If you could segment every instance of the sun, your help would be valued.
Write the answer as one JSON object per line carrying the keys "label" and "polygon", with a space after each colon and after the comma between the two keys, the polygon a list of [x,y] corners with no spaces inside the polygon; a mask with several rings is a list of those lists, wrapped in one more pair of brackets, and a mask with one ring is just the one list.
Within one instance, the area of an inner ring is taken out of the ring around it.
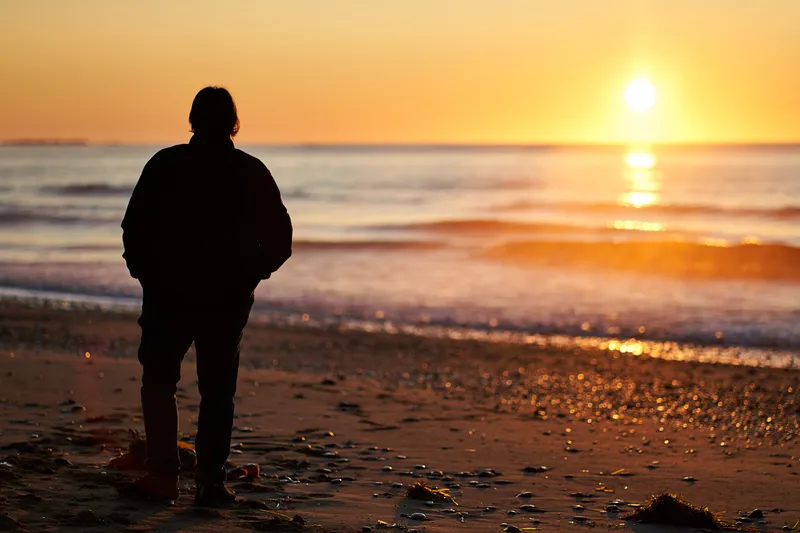
{"label": "sun", "polygon": [[655,104],[657,97],[657,93],[653,84],[648,79],[635,79],[628,84],[624,92],[624,97],[625,101],[630,108],[638,111],[650,109]]}

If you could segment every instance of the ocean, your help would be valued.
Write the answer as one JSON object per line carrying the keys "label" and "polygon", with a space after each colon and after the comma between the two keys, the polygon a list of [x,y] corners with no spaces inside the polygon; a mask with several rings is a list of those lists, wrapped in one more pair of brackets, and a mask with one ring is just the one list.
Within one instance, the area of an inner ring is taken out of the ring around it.
{"label": "ocean", "polygon": [[[784,365],[800,363],[800,146],[756,146],[627,147],[349,146],[240,146],[265,162],[277,180],[295,226],[295,254],[282,270],[258,287],[253,319],[532,343],[599,347],[611,351],[695,360]],[[130,194],[145,162],[158,150],[158,146],[110,146],[0,145],[0,295],[136,307],[141,288],[128,276],[122,257],[120,222]]]}

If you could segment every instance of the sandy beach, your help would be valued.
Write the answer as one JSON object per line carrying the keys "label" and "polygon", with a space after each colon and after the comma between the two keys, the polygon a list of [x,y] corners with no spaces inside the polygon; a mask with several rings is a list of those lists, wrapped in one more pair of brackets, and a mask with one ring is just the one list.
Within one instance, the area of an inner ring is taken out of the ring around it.
{"label": "sandy beach", "polygon": [[137,2],[0,0],[0,44],[5,44],[0,97],[0,532],[369,533],[800,532],[800,0],[743,1],[363,0]]}
{"label": "sandy beach", "polygon": [[[39,531],[220,531],[259,530],[360,531],[385,529],[403,531],[497,531],[533,528],[544,531],[583,531],[589,526],[640,531],[671,531],[621,520],[652,495],[671,491],[731,522],[756,509],[761,510],[740,524],[768,532],[795,526],[800,518],[799,371],[674,362],[600,351],[558,351],[551,348],[251,323],[246,330],[238,391],[232,463],[260,465],[260,476],[230,482],[244,502],[231,509],[207,510],[192,508],[193,480],[189,472],[182,480],[182,497],[171,507],[128,501],[119,497],[113,485],[136,474],[107,468],[109,460],[127,450],[132,430],[143,431],[138,398],[140,369],[135,357],[139,332],[135,313],[5,300],[0,309],[0,530]],[[179,398],[182,440],[191,441],[199,402],[191,351],[184,365]],[[457,504],[406,499],[406,488],[418,481],[449,489]]]}

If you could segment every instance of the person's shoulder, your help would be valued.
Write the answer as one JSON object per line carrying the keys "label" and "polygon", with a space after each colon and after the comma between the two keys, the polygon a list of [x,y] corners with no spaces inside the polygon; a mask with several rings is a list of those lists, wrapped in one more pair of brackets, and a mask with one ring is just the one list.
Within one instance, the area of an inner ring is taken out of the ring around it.
{"label": "person's shoulder", "polygon": [[258,158],[238,148],[234,149],[238,164],[250,172],[264,174],[270,174],[266,165]]}
{"label": "person's shoulder", "polygon": [[163,148],[156,153],[153,157],[156,158],[167,159],[180,156],[188,152],[190,145],[186,143],[183,143]]}
{"label": "person's shoulder", "polygon": [[188,144],[179,144],[160,149],[149,160],[148,164],[163,164],[174,160],[186,152],[189,146]]}

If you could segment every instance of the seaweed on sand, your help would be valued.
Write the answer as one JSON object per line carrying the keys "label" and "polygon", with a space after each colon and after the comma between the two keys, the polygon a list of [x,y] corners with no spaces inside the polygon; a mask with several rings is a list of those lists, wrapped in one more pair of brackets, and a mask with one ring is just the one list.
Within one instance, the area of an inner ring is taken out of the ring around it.
{"label": "seaweed on sand", "polygon": [[[146,441],[139,431],[129,429],[130,443],[126,451],[110,459],[107,467],[118,470],[129,471],[145,470],[146,448]],[[192,472],[196,467],[196,453],[193,445],[182,441],[177,441],[178,448],[181,465],[181,470],[185,472]]]}
{"label": "seaweed on sand", "polygon": [[458,505],[454,497],[450,494],[448,489],[435,489],[422,482],[418,482],[408,488],[406,497],[410,499],[426,501],[430,501],[449,502]]}
{"label": "seaweed on sand", "polygon": [[693,505],[687,502],[679,495],[663,493],[658,495],[654,495],[647,504],[622,518],[624,520],[633,520],[645,523],[651,523],[680,526],[700,529],[721,530],[732,530],[739,529],[722,521],[707,508]]}
{"label": "seaweed on sand", "polygon": [[300,531],[305,529],[307,525],[305,521],[301,516],[296,514],[292,518],[278,513],[269,513],[270,519],[262,519],[250,521],[247,525],[252,529],[259,531],[268,531],[281,532]]}

